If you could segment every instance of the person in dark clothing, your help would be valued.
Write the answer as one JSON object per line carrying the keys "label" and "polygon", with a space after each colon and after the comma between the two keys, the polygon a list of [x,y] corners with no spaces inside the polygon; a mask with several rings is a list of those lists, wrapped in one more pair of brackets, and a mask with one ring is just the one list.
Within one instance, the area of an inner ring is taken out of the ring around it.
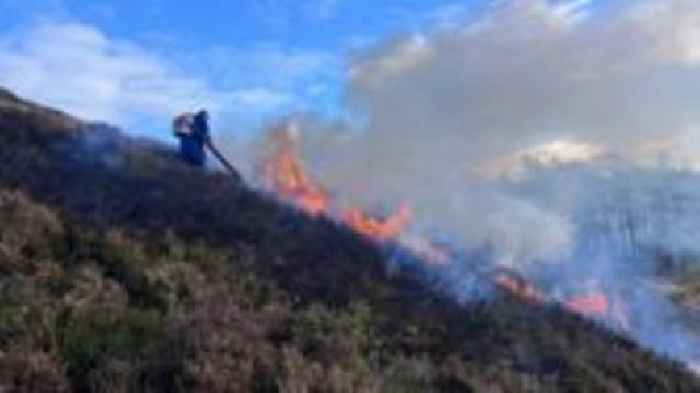
{"label": "person in dark clothing", "polygon": [[216,147],[212,142],[210,135],[210,131],[208,122],[209,116],[205,109],[195,114],[189,113],[185,113],[178,116],[173,120],[173,134],[180,139],[180,155],[183,161],[193,166],[202,167],[206,164],[207,155],[205,150],[208,150],[229,173],[237,182],[241,182],[243,179],[236,169]]}
{"label": "person in dark clothing", "polygon": [[209,126],[208,122],[209,118],[208,114],[204,109],[193,116],[191,126],[191,132],[187,134],[180,134],[176,135],[180,138],[180,151],[182,159],[193,166],[202,167],[206,164],[206,155],[205,148],[209,141]]}

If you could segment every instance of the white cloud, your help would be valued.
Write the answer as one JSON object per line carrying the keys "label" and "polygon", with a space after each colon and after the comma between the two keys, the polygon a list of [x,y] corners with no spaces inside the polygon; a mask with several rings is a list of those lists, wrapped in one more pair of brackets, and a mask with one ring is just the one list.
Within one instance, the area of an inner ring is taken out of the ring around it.
{"label": "white cloud", "polygon": [[[289,94],[264,86],[225,89],[212,87],[204,78],[190,76],[176,65],[161,58],[135,43],[111,38],[93,26],[76,23],[58,23],[44,22],[24,31],[16,31],[0,37],[0,84],[13,90],[19,94],[88,119],[109,121],[129,128],[144,127],[144,119],[167,127],[171,116],[179,112],[205,106],[215,113],[233,111],[246,114],[267,113],[280,106],[290,103],[294,98]],[[290,72],[301,72],[306,64],[299,58],[287,65]]]}
{"label": "white cloud", "polygon": [[562,164],[579,163],[587,163],[604,157],[607,152],[604,148],[595,145],[583,143],[576,143],[565,140],[554,140],[556,141],[546,143],[516,152],[504,157],[499,157],[493,160],[487,160],[483,163],[477,165],[476,172],[482,176],[494,178],[504,176],[516,178],[527,171],[528,167],[534,164],[544,167],[557,166]]}

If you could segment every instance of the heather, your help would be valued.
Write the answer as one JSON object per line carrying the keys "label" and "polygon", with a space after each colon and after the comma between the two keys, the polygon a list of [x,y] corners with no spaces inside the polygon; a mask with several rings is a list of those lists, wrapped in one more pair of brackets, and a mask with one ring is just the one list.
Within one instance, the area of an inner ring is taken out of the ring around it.
{"label": "heather", "polygon": [[682,365],[649,352],[622,335],[552,305],[528,305],[506,294],[461,303],[428,282],[417,264],[392,268],[385,249],[334,221],[306,215],[220,173],[197,171],[178,162],[168,148],[149,141],[130,138],[105,125],[90,125],[3,93],[0,99],[0,309],[0,390],[23,392],[575,392],[700,392],[700,381]]}

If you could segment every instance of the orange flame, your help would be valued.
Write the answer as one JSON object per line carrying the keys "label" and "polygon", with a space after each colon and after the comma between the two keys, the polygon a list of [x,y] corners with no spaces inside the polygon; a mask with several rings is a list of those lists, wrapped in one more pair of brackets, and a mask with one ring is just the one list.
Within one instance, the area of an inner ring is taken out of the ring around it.
{"label": "orange flame", "polygon": [[565,308],[573,312],[589,317],[600,316],[604,316],[607,314],[609,307],[609,303],[607,297],[601,293],[595,293],[587,295],[581,296],[570,299],[563,304]]}
{"label": "orange flame", "polygon": [[[261,173],[269,189],[273,191],[282,199],[291,202],[310,215],[332,214],[331,205],[332,201],[327,191],[306,174],[303,163],[298,154],[298,150],[294,138],[288,129],[282,129],[270,134],[268,149],[261,168]],[[412,209],[407,204],[402,204],[394,214],[383,218],[371,216],[359,208],[353,207],[342,212],[339,219],[358,233],[377,241],[382,242],[398,239],[410,223],[413,217]],[[443,264],[448,262],[449,254],[446,250],[434,245],[428,240],[420,238],[413,238],[404,245],[418,256],[424,258],[430,262]]]}
{"label": "orange flame", "polygon": [[[270,134],[271,148],[264,162],[263,169],[263,176],[269,188],[276,192],[281,198],[292,202],[310,215],[329,214],[331,200],[325,189],[310,178],[306,173],[302,162],[297,153],[296,145],[290,133],[285,130],[281,130]],[[404,204],[395,214],[383,219],[370,216],[358,208],[351,208],[343,213],[343,221],[352,228],[359,233],[379,241],[384,241],[397,238],[409,223],[412,217],[412,210]]]}
{"label": "orange flame", "polygon": [[[493,277],[493,283],[498,287],[518,298],[527,304],[538,305],[554,301],[533,285],[513,271],[503,269]],[[603,293],[593,293],[588,295],[578,296],[570,299],[562,303],[564,308],[574,313],[582,315],[586,317],[604,317],[608,315],[609,303],[608,299]]]}
{"label": "orange flame", "polygon": [[291,201],[310,215],[319,215],[328,211],[330,202],[328,194],[321,186],[315,183],[306,175],[302,163],[297,154],[295,143],[287,131],[279,131],[272,134],[273,148],[266,160],[263,169],[263,174],[269,186],[283,198]]}
{"label": "orange flame", "polygon": [[513,272],[507,271],[501,271],[492,279],[495,285],[518,298],[524,302],[529,304],[536,305],[544,304],[546,301],[546,296],[526,280]]}
{"label": "orange flame", "polygon": [[386,241],[400,237],[399,236],[410,222],[412,218],[412,210],[404,203],[396,213],[384,219],[369,216],[364,212],[357,208],[348,209],[344,214],[344,222],[357,232],[374,239],[381,241]]}
{"label": "orange flame", "polygon": [[[545,294],[515,272],[508,270],[501,270],[492,278],[495,285],[518,298],[524,302],[529,304],[538,305],[554,301],[553,299],[547,297]],[[591,294],[575,297],[563,302],[563,307],[572,312],[588,317],[603,317],[608,314],[609,302],[606,296],[601,293],[593,293]]]}
{"label": "orange flame", "polygon": [[[294,139],[288,130],[284,129],[270,134],[271,148],[262,166],[262,174],[269,188],[278,194],[282,199],[290,201],[310,215],[331,214],[331,199],[327,191],[306,174],[302,161],[299,157]],[[346,209],[342,214],[342,221],[358,233],[381,242],[397,239],[401,236],[413,218],[413,210],[403,203],[394,214],[384,218],[373,217],[357,207]],[[499,269],[492,277],[492,281],[496,286],[529,304],[539,305],[554,301],[516,272],[509,269]],[[447,264],[450,260],[450,251],[425,238],[414,236],[408,236],[401,239],[404,246],[428,262],[438,264]],[[565,300],[563,306],[568,310],[588,317],[608,315],[610,307],[608,299],[600,292]]]}

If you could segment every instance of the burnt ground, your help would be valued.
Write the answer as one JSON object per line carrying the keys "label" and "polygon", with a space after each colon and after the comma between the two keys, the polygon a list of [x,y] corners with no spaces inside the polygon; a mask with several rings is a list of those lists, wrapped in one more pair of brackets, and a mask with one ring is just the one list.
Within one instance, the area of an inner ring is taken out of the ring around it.
{"label": "burnt ground", "polygon": [[24,392],[174,392],[179,391],[234,392],[699,392],[700,381],[681,365],[640,348],[637,344],[588,320],[553,307],[534,307],[506,296],[462,305],[427,284],[417,269],[388,272],[385,250],[331,220],[309,217],[219,173],[204,173],[180,164],[169,150],[153,142],[131,139],[106,125],[87,125],[64,114],[31,104],[4,92],[0,96],[0,348],[0,390]]}

